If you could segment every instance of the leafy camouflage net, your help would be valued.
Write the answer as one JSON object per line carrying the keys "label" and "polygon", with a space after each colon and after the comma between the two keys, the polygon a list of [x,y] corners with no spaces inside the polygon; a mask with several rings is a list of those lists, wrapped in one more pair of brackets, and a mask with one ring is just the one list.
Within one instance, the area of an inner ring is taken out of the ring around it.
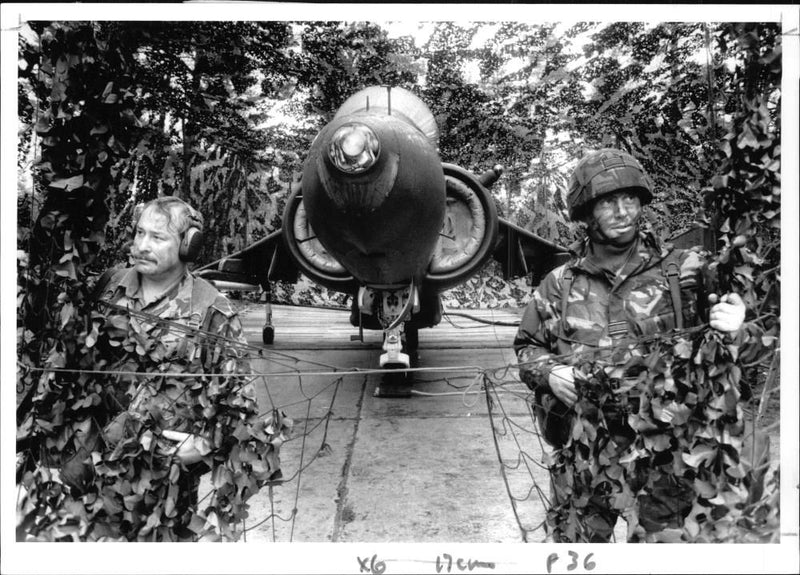
{"label": "leafy camouflage net", "polygon": [[[721,335],[710,330],[697,330],[653,339],[648,355],[630,360],[634,365],[617,366],[625,369],[644,367],[635,384],[614,376],[621,371],[586,361],[576,382],[578,394],[574,417],[563,421],[569,437],[561,448],[552,448],[543,441],[532,407],[535,402],[532,392],[527,398],[531,406],[528,416],[509,415],[498,390],[524,389],[507,376],[486,378],[486,387],[496,445],[510,496],[525,540],[596,541],[597,534],[616,522],[616,517],[599,517],[593,510],[598,503],[627,521],[627,538],[631,541],[741,542],[777,542],[779,538],[779,464],[769,462],[763,433],[754,414],[763,412],[763,406],[747,415],[740,392],[742,360],[768,365],[777,359],[776,351],[758,358],[739,356],[739,350],[725,343]],[[677,525],[654,524],[651,518],[659,516],[659,505],[675,503],[676,494],[680,495],[679,505],[666,514],[679,517]],[[536,511],[539,505],[548,510],[545,519]],[[660,492],[667,483],[674,487],[671,493]],[[550,479],[559,486],[554,498]],[[769,377],[765,386],[774,386],[774,379]]]}

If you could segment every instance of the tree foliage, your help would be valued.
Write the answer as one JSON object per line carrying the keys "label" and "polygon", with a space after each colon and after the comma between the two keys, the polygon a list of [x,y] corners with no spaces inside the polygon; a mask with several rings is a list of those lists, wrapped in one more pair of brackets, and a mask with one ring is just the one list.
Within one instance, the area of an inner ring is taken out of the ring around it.
{"label": "tree foliage", "polygon": [[[652,496],[658,481],[666,477],[692,484],[691,511],[676,531],[655,534],[655,540],[705,542],[777,542],[780,531],[778,473],[768,478],[744,444],[754,444],[742,407],[749,382],[756,374],[751,368],[766,360],[779,335],[779,316],[774,298],[779,289],[779,261],[772,260],[769,270],[762,268],[779,247],[770,231],[779,227],[780,121],[779,92],[781,69],[776,64],[782,51],[776,26],[739,24],[721,28],[716,36],[722,56],[733,46],[739,60],[724,80],[725,121],[716,129],[716,173],[705,192],[706,207],[716,215],[723,249],[712,255],[709,281],[712,289],[739,291],[755,313],[745,339],[737,343],[708,328],[660,336],[650,343],[649,353],[622,366],[623,371],[645,367],[632,390],[623,390],[605,366],[590,363],[582,367],[585,383],[578,386],[577,415],[569,443],[554,453],[551,470],[569,482],[566,500],[551,507],[548,517],[549,528],[570,540],[588,540],[585,524],[574,519],[593,497],[602,496],[628,521],[629,536],[646,539],[637,514],[642,500]],[[634,444],[624,452],[617,444],[608,421],[621,415],[636,432]],[[718,121],[708,108],[707,124]],[[631,402],[631,397],[639,398],[639,406]]]}
{"label": "tree foliage", "polygon": [[725,112],[719,117],[712,116],[719,143],[715,153],[716,174],[704,189],[706,212],[712,220],[706,222],[720,231],[719,273],[724,288],[730,287],[742,294],[749,308],[759,316],[768,316],[769,324],[775,324],[779,315],[780,287],[780,195],[781,152],[780,113],[781,50],[779,30],[776,26],[751,24],[744,26],[727,25],[717,35],[721,55],[733,59],[737,64],[724,78],[723,88],[717,98],[717,105]]}
{"label": "tree foliage", "polygon": [[[52,540],[175,540],[179,497],[187,494],[178,484],[181,475],[178,462],[155,442],[143,449],[141,438],[162,428],[162,414],[152,411],[113,433],[108,430],[138,393],[138,384],[102,371],[141,373],[199,372],[199,365],[182,365],[163,354],[161,338],[146,338],[139,323],[126,316],[98,312],[90,295],[89,271],[103,242],[108,215],[106,200],[113,185],[113,167],[128,155],[142,133],[136,105],[136,61],[126,34],[107,34],[103,27],[92,23],[34,26],[23,39],[21,83],[34,87],[39,95],[29,111],[42,147],[32,191],[20,197],[18,284],[18,482],[26,489],[19,510],[19,537]],[[196,536],[237,537],[239,523],[246,515],[246,500],[266,481],[280,477],[277,450],[291,422],[277,412],[269,422],[259,418],[252,399],[234,375],[221,380],[199,381],[185,394],[205,408],[199,414],[180,401],[172,407],[184,417],[194,432],[219,435],[218,448],[207,457],[214,483],[212,499],[200,511],[195,504],[189,526]]]}
{"label": "tree foliage", "polygon": [[376,24],[368,22],[320,22],[304,24],[300,35],[303,51],[301,66],[297,76],[297,83],[309,91],[305,107],[306,113],[317,115],[325,122],[329,121],[342,103],[352,94],[365,87],[376,85],[386,85],[406,87],[416,82],[415,61],[416,50],[408,40],[390,40],[386,31]]}

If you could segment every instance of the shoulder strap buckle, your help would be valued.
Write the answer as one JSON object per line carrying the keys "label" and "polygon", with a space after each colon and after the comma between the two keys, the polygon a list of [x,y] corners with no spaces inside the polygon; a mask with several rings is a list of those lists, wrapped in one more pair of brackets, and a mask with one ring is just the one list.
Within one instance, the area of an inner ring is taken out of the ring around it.
{"label": "shoulder strap buckle", "polygon": [[674,259],[666,260],[661,261],[662,267],[662,272],[668,282],[672,301],[673,310],[675,315],[676,327],[679,330],[683,329],[683,313],[681,300],[680,279],[680,269],[677,263]]}
{"label": "shoulder strap buckle", "polygon": [[193,285],[191,299],[191,309],[193,314],[197,314],[202,318],[199,323],[199,327],[203,332],[209,329],[212,316],[211,307],[219,294],[218,290],[213,285],[202,278],[193,277]]}
{"label": "shoulder strap buckle", "polygon": [[562,276],[561,285],[562,289],[561,296],[561,319],[562,327],[566,334],[567,327],[567,323],[566,321],[569,298],[574,280],[574,275],[572,269],[567,265]]}

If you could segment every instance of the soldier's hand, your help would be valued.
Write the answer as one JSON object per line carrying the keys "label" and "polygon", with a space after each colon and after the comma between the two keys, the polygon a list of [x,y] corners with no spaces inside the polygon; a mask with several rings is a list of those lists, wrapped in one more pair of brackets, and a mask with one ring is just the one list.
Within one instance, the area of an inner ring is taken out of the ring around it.
{"label": "soldier's hand", "polygon": [[551,370],[548,378],[548,382],[550,389],[555,396],[570,408],[577,400],[577,394],[574,381],[574,372],[572,366],[560,365],[556,365]]}
{"label": "soldier's hand", "polygon": [[537,384],[535,369],[538,373],[538,365],[532,363],[534,359],[534,352],[529,346],[520,350],[518,354],[518,361],[520,365],[519,371],[520,379],[526,384],[529,389],[534,390]]}
{"label": "soldier's hand", "polygon": [[746,309],[745,305],[742,299],[738,294],[733,292],[723,295],[721,299],[715,294],[709,294],[708,301],[712,306],[709,313],[709,323],[712,328],[725,333],[734,332],[741,328],[744,321]]}
{"label": "soldier's hand", "polygon": [[536,379],[534,373],[530,370],[524,369],[520,369],[519,374],[520,374],[520,378],[526,385],[530,390],[534,390],[536,387]]}
{"label": "soldier's hand", "polygon": [[163,430],[162,436],[177,443],[174,453],[182,462],[187,465],[199,462],[203,456],[208,454],[211,450],[211,443],[206,439],[200,436],[171,430]]}

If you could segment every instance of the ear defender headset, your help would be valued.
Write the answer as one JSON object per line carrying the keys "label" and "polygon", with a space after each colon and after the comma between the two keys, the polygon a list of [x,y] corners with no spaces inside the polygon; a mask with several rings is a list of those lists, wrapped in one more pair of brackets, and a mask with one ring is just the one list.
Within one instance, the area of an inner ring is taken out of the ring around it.
{"label": "ear defender headset", "polygon": [[193,208],[189,207],[187,217],[191,223],[183,234],[179,249],[179,259],[184,262],[194,262],[198,257],[202,248],[203,242],[202,221],[197,213]]}
{"label": "ear defender headset", "polygon": [[200,253],[204,241],[202,229],[203,223],[202,217],[197,211],[182,200],[171,196],[166,196],[147,203],[140,203],[135,207],[133,217],[134,224],[133,228],[135,234],[136,224],[146,208],[152,204],[157,205],[160,210],[169,210],[170,205],[179,205],[183,207],[185,211],[185,216],[189,222],[189,227],[182,233],[178,254],[180,261],[187,263],[196,261]]}

